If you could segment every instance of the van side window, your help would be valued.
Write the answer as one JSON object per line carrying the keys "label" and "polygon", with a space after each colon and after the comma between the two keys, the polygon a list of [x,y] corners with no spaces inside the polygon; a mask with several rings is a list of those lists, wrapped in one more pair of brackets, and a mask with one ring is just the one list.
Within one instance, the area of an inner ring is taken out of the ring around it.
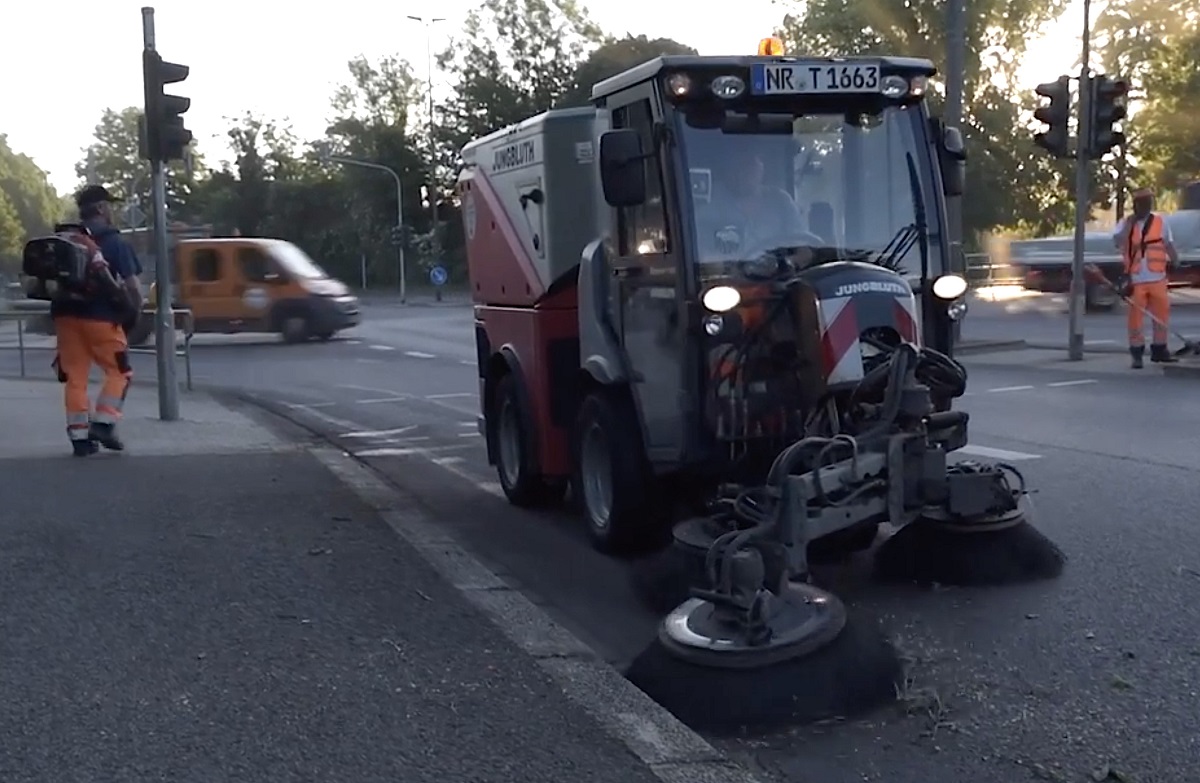
{"label": "van side window", "polygon": [[192,254],[192,265],[193,275],[196,282],[213,282],[220,279],[220,258],[216,250],[210,249],[199,249]]}
{"label": "van side window", "polygon": [[[652,156],[643,161],[646,173],[646,198],[644,203],[638,206],[618,210],[619,253],[623,257],[649,253],[667,253],[669,249],[664,200],[664,189],[657,157]],[[643,151],[649,153],[655,152],[652,105],[649,99],[643,99],[613,111],[612,124],[614,128],[633,128],[641,137]]]}
{"label": "van side window", "polygon": [[259,248],[251,247],[238,248],[237,255],[237,261],[243,276],[248,282],[266,282],[268,274],[272,272],[273,268],[269,258]]}

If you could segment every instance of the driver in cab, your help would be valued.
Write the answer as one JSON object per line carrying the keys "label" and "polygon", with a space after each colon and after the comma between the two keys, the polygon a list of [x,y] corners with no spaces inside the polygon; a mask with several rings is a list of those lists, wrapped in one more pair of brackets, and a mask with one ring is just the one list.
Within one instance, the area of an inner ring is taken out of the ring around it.
{"label": "driver in cab", "polygon": [[702,243],[704,254],[716,260],[728,258],[744,259],[747,253],[759,254],[771,248],[771,240],[795,236],[802,226],[801,215],[791,195],[783,189],[766,183],[766,165],[763,154],[756,150],[739,150],[719,163],[710,203],[699,223],[703,232],[709,234]]}

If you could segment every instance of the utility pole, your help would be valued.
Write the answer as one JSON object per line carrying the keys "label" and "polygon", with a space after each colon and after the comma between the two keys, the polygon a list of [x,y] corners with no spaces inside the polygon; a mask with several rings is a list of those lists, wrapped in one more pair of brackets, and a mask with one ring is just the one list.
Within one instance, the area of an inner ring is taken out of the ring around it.
{"label": "utility pole", "polygon": [[[446,19],[435,17],[428,18],[409,14],[408,18],[424,25],[426,30],[427,67],[429,159],[429,178],[428,193],[431,221],[431,266],[440,264],[440,249],[439,222],[436,180],[436,169],[437,155],[435,135],[435,107],[433,89],[432,25]],[[435,288],[436,300],[441,301],[441,287]]]}
{"label": "utility pole", "polygon": [[[965,63],[965,0],[949,0],[947,9],[946,100],[944,123],[949,127],[962,128]],[[948,198],[946,202],[947,212],[947,233],[952,251],[950,260],[952,265],[962,264],[963,268],[954,268],[950,270],[965,276],[965,250],[963,246],[962,195]],[[953,339],[956,344],[961,338],[962,321],[955,321],[953,325]]]}
{"label": "utility pole", "polygon": [[166,218],[165,163],[170,160],[182,160],[194,136],[184,125],[183,116],[191,106],[189,98],[164,93],[165,85],[185,81],[190,71],[188,66],[164,61],[156,51],[153,7],[142,7],[144,48],[143,65],[145,108],[140,149],[141,157],[150,161],[152,169],[152,206],[154,218],[155,252],[155,280],[157,295],[155,310],[156,361],[160,419],[170,421],[179,419],[178,386],[176,375],[176,336]]}
{"label": "utility pole", "polygon": [[387,172],[392,176],[395,182],[397,194],[397,222],[391,233],[392,240],[398,248],[399,280],[401,303],[406,303],[406,286],[407,280],[404,242],[403,194],[401,177],[397,171],[385,165],[350,158],[335,156],[323,152],[319,155],[323,161],[372,169]]}
{"label": "utility pole", "polygon": [[1084,20],[1079,87],[1078,125],[1076,139],[1076,197],[1075,225],[1070,294],[1068,358],[1072,361],[1083,360],[1084,346],[1083,318],[1086,300],[1086,281],[1084,277],[1084,253],[1085,229],[1089,204],[1090,120],[1091,116],[1090,43],[1090,0],[1084,0],[1083,14]]}

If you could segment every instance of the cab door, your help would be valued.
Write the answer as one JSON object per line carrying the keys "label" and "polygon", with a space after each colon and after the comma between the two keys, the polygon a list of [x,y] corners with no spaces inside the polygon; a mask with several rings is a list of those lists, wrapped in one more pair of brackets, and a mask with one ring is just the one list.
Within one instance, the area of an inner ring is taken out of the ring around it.
{"label": "cab door", "polygon": [[225,328],[240,319],[240,299],[235,295],[231,272],[232,265],[225,248],[218,246],[182,248],[179,255],[179,268],[182,293],[184,301],[191,309],[198,328],[203,324],[208,328]]}
{"label": "cab door", "polygon": [[286,280],[281,274],[276,264],[265,252],[261,245],[245,244],[237,247],[235,251],[235,263],[236,279],[233,284],[233,291],[241,303],[248,326],[265,331],[269,330],[269,318],[272,305],[286,295]]}
{"label": "cab door", "polygon": [[[613,268],[614,312],[618,333],[632,369],[634,397],[643,419],[647,453],[652,461],[669,464],[680,458],[684,444],[684,413],[686,402],[682,387],[685,346],[684,320],[680,313],[677,227],[671,217],[678,212],[670,208],[665,154],[646,159],[646,200],[637,207],[614,209],[615,234],[608,257]],[[651,83],[644,83],[609,99],[613,128],[632,128],[640,134],[644,152],[659,152],[654,124],[661,120]]]}

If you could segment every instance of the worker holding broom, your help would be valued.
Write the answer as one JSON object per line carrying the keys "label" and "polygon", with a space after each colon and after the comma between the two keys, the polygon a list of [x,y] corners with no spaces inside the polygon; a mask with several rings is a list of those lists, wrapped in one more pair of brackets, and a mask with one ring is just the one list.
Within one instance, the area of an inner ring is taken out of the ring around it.
{"label": "worker holding broom", "polygon": [[1144,315],[1149,312],[1152,322],[1151,362],[1168,363],[1177,361],[1170,353],[1167,346],[1170,303],[1167,271],[1178,262],[1178,256],[1169,227],[1161,214],[1154,211],[1154,193],[1147,188],[1134,191],[1132,198],[1133,214],[1119,223],[1113,235],[1115,246],[1123,252],[1124,272],[1118,288],[1131,305],[1128,311],[1128,337],[1133,369],[1142,369],[1145,350]]}

